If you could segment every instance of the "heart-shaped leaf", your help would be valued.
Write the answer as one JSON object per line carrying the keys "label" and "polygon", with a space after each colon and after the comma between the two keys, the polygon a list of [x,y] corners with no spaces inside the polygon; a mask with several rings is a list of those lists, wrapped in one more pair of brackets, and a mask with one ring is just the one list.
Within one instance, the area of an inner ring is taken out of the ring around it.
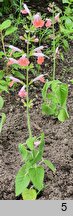
{"label": "heart-shaped leaf", "polygon": [[16,174],[15,185],[15,190],[16,196],[20,195],[25,189],[25,187],[26,189],[29,184],[30,180],[30,179],[28,174],[25,169],[25,165],[23,165],[20,169],[17,175]]}
{"label": "heart-shaped leaf", "polygon": [[29,172],[30,179],[36,189],[40,191],[40,189],[41,191],[43,187],[44,173],[44,168],[40,166],[39,167],[33,168],[30,169]]}

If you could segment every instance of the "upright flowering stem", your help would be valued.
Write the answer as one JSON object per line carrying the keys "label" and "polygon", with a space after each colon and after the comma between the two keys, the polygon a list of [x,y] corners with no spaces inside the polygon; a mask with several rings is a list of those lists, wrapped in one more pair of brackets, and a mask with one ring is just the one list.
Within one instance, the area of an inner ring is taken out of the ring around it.
{"label": "upright flowering stem", "polygon": [[[27,66],[27,79],[26,77],[27,81],[26,79],[27,92],[27,124],[29,133],[29,137],[32,137],[31,127],[30,123],[30,119],[29,106],[29,81],[28,80],[29,76],[28,71],[29,73],[29,68]],[[27,57],[29,57],[29,43],[27,41]]]}
{"label": "upright flowering stem", "polygon": [[4,40],[3,35],[1,30],[1,40],[3,48],[4,53],[6,57],[6,53],[4,44]]}
{"label": "upright flowering stem", "polygon": [[53,80],[55,80],[55,76],[56,68],[56,53],[55,40],[55,29],[54,24],[55,20],[54,15],[54,8],[53,10]]}
{"label": "upright flowering stem", "polygon": [[23,0],[20,0],[20,10],[21,12],[22,1]]}
{"label": "upright flowering stem", "polygon": [[19,20],[21,16],[21,12],[22,4],[22,0],[20,0],[19,11]]}

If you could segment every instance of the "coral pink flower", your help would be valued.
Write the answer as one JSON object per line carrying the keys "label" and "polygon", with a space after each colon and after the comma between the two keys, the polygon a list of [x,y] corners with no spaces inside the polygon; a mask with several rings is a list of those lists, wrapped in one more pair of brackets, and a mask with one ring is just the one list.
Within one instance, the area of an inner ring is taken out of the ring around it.
{"label": "coral pink flower", "polygon": [[8,77],[12,80],[9,85],[11,87],[12,87],[14,83],[21,83],[23,82],[18,79],[12,76]]}
{"label": "coral pink flower", "polygon": [[44,63],[45,58],[43,56],[39,56],[41,57],[38,57],[37,62],[38,64],[42,65],[43,61]]}
{"label": "coral pink flower", "polygon": [[18,94],[20,96],[18,97],[24,98],[22,97],[27,97],[27,92],[25,90],[25,86],[23,86],[20,90]]}
{"label": "coral pink flower", "polygon": [[33,78],[33,82],[40,81],[43,83],[45,83],[44,75],[42,74],[40,75],[34,79]]}
{"label": "coral pink flower", "polygon": [[15,82],[13,81],[11,81],[9,85],[10,89],[12,87]]}
{"label": "coral pink flower", "polygon": [[39,13],[38,12],[35,16],[34,14],[33,20],[33,24],[36,28],[40,28],[44,26],[44,22],[41,17]]}
{"label": "coral pink flower", "polygon": [[18,60],[18,64],[21,66],[28,66],[30,62],[29,61],[25,55],[24,55]]}
{"label": "coral pink flower", "polygon": [[21,11],[22,14],[30,14],[30,10],[28,8],[26,4],[23,4],[24,9],[22,10]]}
{"label": "coral pink flower", "polygon": [[13,64],[17,64],[19,62],[13,58],[9,58],[9,60],[7,64],[7,66],[9,66]]}
{"label": "coral pink flower", "polygon": [[52,24],[52,23],[51,19],[46,19],[46,24],[44,25],[48,28],[50,28]]}
{"label": "coral pink flower", "polygon": [[59,17],[60,13],[58,13],[55,17],[55,21],[58,22],[59,22]]}

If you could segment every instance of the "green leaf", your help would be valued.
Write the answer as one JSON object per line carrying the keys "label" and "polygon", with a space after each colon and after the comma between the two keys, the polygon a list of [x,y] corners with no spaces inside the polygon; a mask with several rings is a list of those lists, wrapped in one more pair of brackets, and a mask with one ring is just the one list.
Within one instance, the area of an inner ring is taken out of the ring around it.
{"label": "green leaf", "polygon": [[37,194],[35,189],[28,189],[26,188],[22,194],[23,201],[24,200],[36,200]]}
{"label": "green leaf", "polygon": [[45,143],[44,136],[44,132],[43,134],[42,132],[41,137],[39,148],[37,152],[36,151],[36,155],[33,161],[33,164],[38,162],[42,159],[44,148]]}
{"label": "green leaf", "polygon": [[69,49],[69,44],[67,40],[65,39],[62,40],[62,41],[65,47],[65,48]]}
{"label": "green leaf", "polygon": [[50,86],[52,82],[51,80],[50,82],[46,82],[43,88],[42,92],[42,96],[45,101],[46,97],[47,91]]}
{"label": "green leaf", "polygon": [[66,109],[61,109],[58,116],[59,121],[63,122],[69,118],[69,117],[68,113]]}
{"label": "green leaf", "polygon": [[42,113],[48,115],[46,116],[53,115],[55,113],[56,109],[56,105],[55,104],[51,105],[46,105],[48,104],[44,103],[42,105]]}
{"label": "green leaf", "polygon": [[4,104],[4,101],[2,97],[0,95],[0,109],[2,109]]}
{"label": "green leaf", "polygon": [[54,80],[53,82],[52,80],[51,88],[53,92],[55,92],[57,87],[60,86],[58,85],[62,83],[58,80]]}
{"label": "green leaf", "polygon": [[3,30],[9,27],[10,27],[11,23],[11,21],[9,20],[4,21],[0,26],[0,29]]}
{"label": "green leaf", "polygon": [[33,168],[30,169],[29,172],[30,179],[36,189],[40,191],[41,190],[43,189],[43,185],[44,175],[44,168],[40,166],[39,167]]}
{"label": "green leaf", "polygon": [[5,35],[6,36],[7,36],[13,33],[17,30],[17,27],[14,27],[12,26],[6,30]]}
{"label": "green leaf", "polygon": [[73,23],[69,17],[67,17],[65,21],[65,27],[69,29],[73,27]]}
{"label": "green leaf", "polygon": [[56,170],[56,169],[54,165],[48,160],[44,160],[44,162],[54,173]]}
{"label": "green leaf", "polygon": [[26,143],[29,149],[32,150],[34,149],[34,142],[36,138],[37,137],[31,137],[27,139]]}
{"label": "green leaf", "polygon": [[0,70],[0,81],[4,76],[4,71],[2,70]]}
{"label": "green leaf", "polygon": [[28,152],[26,148],[23,144],[19,144],[19,151],[24,161],[25,159],[26,161],[28,154]]}
{"label": "green leaf", "polygon": [[67,84],[63,84],[63,82],[57,89],[56,87],[56,92],[58,99],[60,105],[61,103],[61,106],[66,105],[68,94],[68,85]]}
{"label": "green leaf", "polygon": [[0,134],[2,130],[2,128],[6,120],[6,116],[5,113],[2,113],[2,116],[0,122]]}
{"label": "green leaf", "polygon": [[8,87],[6,86],[0,85],[0,91],[3,92],[1,91],[6,91],[8,94]]}
{"label": "green leaf", "polygon": [[25,79],[25,76],[20,72],[18,71],[14,71],[13,69],[12,73],[16,76],[15,77],[19,78],[23,80]]}
{"label": "green leaf", "polygon": [[23,165],[20,169],[17,175],[16,174],[15,185],[15,190],[16,196],[20,195],[25,189],[26,188],[27,188],[30,182],[30,179],[28,174],[25,169],[25,165]]}
{"label": "green leaf", "polygon": [[63,3],[69,3],[69,0],[62,0]]}
{"label": "green leaf", "polygon": [[0,59],[5,55],[4,52],[1,51],[0,54]]}
{"label": "green leaf", "polygon": [[60,56],[62,60],[63,62],[64,60],[64,55],[61,51],[60,54]]}

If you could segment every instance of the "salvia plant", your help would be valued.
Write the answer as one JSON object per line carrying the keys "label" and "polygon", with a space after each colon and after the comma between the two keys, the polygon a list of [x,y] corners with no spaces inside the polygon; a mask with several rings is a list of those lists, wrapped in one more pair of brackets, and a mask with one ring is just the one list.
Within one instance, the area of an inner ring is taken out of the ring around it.
{"label": "salvia plant", "polygon": [[[56,46],[55,23],[59,23],[60,15],[55,13],[54,8],[54,4],[51,4],[48,8],[53,14],[53,18],[51,19],[48,18],[45,22],[41,17],[40,13],[33,15],[29,9],[26,4],[23,4],[23,9],[21,8],[21,15],[27,15],[27,23],[23,26],[25,31],[24,35],[21,35],[20,38],[25,44],[25,51],[19,48],[12,45],[5,45],[4,40],[5,35],[9,35],[12,30],[9,30],[11,24],[9,20],[7,20],[7,28],[5,22],[0,26],[1,38],[3,49],[2,55],[4,55],[7,62],[7,73],[10,67],[12,68],[12,72],[10,75],[6,74],[6,78],[9,83],[9,87],[12,88],[17,82],[21,87],[18,92],[18,96],[22,99],[23,106],[26,106],[27,116],[28,138],[25,143],[19,145],[19,151],[22,157],[23,164],[18,172],[16,176],[15,183],[15,192],[16,196],[22,195],[23,200],[35,200],[38,194],[43,190],[44,186],[44,175],[45,171],[44,168],[44,164],[47,165],[55,174],[56,168],[49,160],[45,160],[43,156],[45,142],[44,133],[40,134],[39,137],[33,135],[32,128],[31,130],[30,110],[33,100],[31,100],[29,96],[30,86],[34,83],[38,81],[43,83],[44,85],[42,92],[43,101],[42,108],[42,112],[47,115],[53,115],[63,122],[68,118],[67,106],[68,88],[67,84],[63,83],[56,79],[56,60],[59,55],[59,47]],[[53,29],[52,39],[53,53],[53,77],[52,81],[45,80],[46,74],[40,74],[36,77],[33,77],[30,81],[29,76],[29,72],[35,71],[35,66],[36,64],[40,66],[44,63],[45,59],[50,59],[47,55],[43,53],[44,46],[40,44],[40,47],[35,47],[35,43],[39,43],[39,39],[37,36],[37,30],[46,27],[49,32],[49,28]],[[23,70],[25,74],[21,74],[20,70]],[[34,61],[34,65],[31,61],[32,58]],[[9,51],[7,53],[7,47],[9,47]]]}
{"label": "salvia plant", "polygon": [[58,80],[56,80],[56,61],[60,54],[59,47],[57,45],[57,41],[58,35],[56,35],[55,26],[56,23],[59,23],[60,19],[60,14],[55,14],[57,9],[56,8],[54,3],[53,3],[49,5],[48,9],[53,15],[52,14],[52,19],[47,19],[46,22],[46,27],[48,28],[52,28],[52,36],[51,34],[52,41],[52,45],[53,61],[53,80],[51,81],[47,81],[44,86],[43,89],[42,94],[44,103],[42,105],[42,112],[47,115],[52,115],[56,117],[61,121],[63,122],[64,121],[69,117],[67,110],[67,106],[68,90],[68,85],[64,83],[62,83]]}
{"label": "salvia plant", "polygon": [[[19,97],[23,99],[23,105],[26,106],[27,112],[27,123],[29,136],[25,143],[23,144],[19,144],[19,151],[22,157],[23,163],[22,167],[21,167],[16,176],[15,183],[15,190],[16,196],[19,196],[21,193],[24,200],[35,200],[38,194],[44,187],[44,164],[46,165],[55,173],[56,169],[54,165],[48,160],[43,159],[43,154],[45,142],[44,137],[44,133],[38,136],[40,137],[33,136],[31,128],[30,114],[30,110],[32,103],[32,102],[29,98],[29,89],[31,85],[37,81],[44,83],[45,81],[44,75],[42,74],[35,78],[30,81],[29,80],[29,72],[33,70],[33,65],[34,64],[30,63],[31,56],[32,58],[36,57],[37,64],[41,65],[48,56],[45,56],[42,51],[44,47],[42,46],[35,48],[32,44],[36,42],[37,40],[35,33],[37,28],[42,28],[44,25],[44,20],[42,20],[41,15],[37,13],[37,14],[33,16],[28,8],[26,4],[23,4],[24,9],[20,10],[22,14],[28,14],[27,18],[30,22],[30,26],[29,24],[24,26],[25,30],[25,32],[24,36],[19,37],[26,42],[26,53],[22,50],[18,48],[11,45],[9,45],[10,50],[11,50],[10,54],[10,58],[7,59],[7,67],[12,66],[20,68],[25,70],[26,74],[25,78],[26,82],[13,76],[12,75],[8,76],[11,80],[9,84],[10,88],[11,87],[15,84],[13,83],[18,83],[22,86],[18,93]],[[18,53],[17,55],[17,59],[15,58],[14,57],[16,53]],[[19,54],[20,57],[18,57]]]}

